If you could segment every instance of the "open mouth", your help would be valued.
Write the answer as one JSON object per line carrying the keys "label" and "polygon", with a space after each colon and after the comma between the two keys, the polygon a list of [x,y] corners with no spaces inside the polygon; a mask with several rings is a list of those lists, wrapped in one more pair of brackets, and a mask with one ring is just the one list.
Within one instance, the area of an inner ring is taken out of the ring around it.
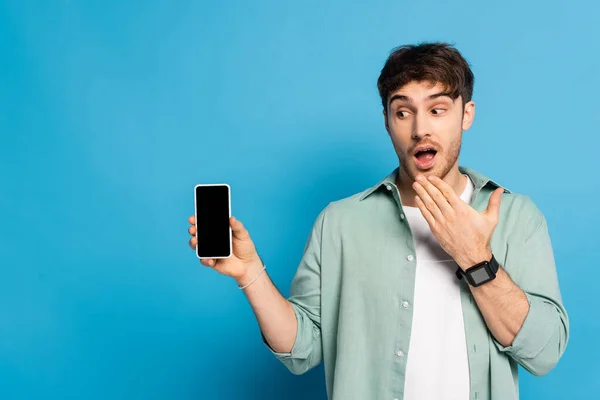
{"label": "open mouth", "polygon": [[414,158],[418,168],[423,169],[427,169],[432,167],[435,161],[436,153],[437,155],[437,150],[433,147],[423,147],[418,149],[414,154]]}

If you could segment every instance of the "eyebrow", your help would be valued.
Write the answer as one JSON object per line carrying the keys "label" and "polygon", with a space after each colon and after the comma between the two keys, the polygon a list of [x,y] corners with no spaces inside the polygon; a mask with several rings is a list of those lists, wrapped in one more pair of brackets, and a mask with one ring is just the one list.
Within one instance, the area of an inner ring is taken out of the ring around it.
{"label": "eyebrow", "polygon": [[[405,102],[413,104],[413,99],[409,97],[404,95],[396,94],[390,98],[389,105],[391,106],[392,103],[396,100],[404,101]],[[449,97],[454,103],[454,99],[452,99],[450,92],[439,92],[428,96],[428,100],[432,100],[441,97]]]}

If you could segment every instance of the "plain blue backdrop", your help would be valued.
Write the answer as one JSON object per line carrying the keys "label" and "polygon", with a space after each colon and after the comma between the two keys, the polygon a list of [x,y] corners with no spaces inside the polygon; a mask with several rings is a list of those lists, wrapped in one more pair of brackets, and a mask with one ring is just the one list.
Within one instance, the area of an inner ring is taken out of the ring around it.
{"label": "plain blue backdrop", "polygon": [[235,282],[201,265],[188,245],[187,218],[193,214],[193,185],[200,183],[229,183],[232,188],[232,214],[246,224],[276,285],[287,295],[312,223],[325,204],[368,188],[397,166],[397,158],[385,130],[375,82],[387,55],[397,45],[440,39],[455,44],[471,64],[476,78],[474,98],[477,112],[473,128],[465,133],[461,163],[489,175],[512,190],[531,196],[548,219],[564,302],[571,320],[571,337],[564,357],[548,376],[537,378],[520,369],[522,399],[600,398],[599,301],[598,241],[600,234],[597,203],[600,192],[598,180],[600,55],[597,26],[600,3],[591,1],[427,1],[199,1],[4,1],[0,10],[0,399],[326,399],[322,365],[302,376],[293,376],[263,347],[253,313]]}

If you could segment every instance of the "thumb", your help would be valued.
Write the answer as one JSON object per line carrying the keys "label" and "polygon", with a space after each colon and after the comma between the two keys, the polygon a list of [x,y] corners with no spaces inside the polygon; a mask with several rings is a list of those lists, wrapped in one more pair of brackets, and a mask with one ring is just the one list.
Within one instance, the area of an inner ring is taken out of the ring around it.
{"label": "thumb", "polygon": [[496,222],[499,215],[499,211],[501,200],[502,195],[504,191],[504,188],[499,188],[494,191],[490,197],[489,201],[488,206],[484,213],[488,216],[492,217]]}
{"label": "thumb", "polygon": [[236,219],[232,216],[230,219],[230,227],[231,225],[233,235],[238,239],[243,240],[245,240],[249,238],[249,234],[248,232],[242,223],[242,222]]}

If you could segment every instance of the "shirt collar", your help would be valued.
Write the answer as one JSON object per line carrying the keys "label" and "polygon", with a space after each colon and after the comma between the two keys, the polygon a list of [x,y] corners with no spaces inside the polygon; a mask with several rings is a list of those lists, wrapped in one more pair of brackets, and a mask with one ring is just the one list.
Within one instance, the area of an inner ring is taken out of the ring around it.
{"label": "shirt collar", "polygon": [[[460,172],[469,176],[473,182],[475,191],[478,191],[482,188],[489,185],[494,189],[502,187],[505,193],[511,193],[511,191],[503,186],[502,186],[483,174],[475,170],[465,166],[459,166],[459,170]],[[365,191],[358,200],[362,201],[382,187],[386,187],[390,185],[394,185],[399,172],[400,167],[398,166],[389,174],[375,185]]]}

